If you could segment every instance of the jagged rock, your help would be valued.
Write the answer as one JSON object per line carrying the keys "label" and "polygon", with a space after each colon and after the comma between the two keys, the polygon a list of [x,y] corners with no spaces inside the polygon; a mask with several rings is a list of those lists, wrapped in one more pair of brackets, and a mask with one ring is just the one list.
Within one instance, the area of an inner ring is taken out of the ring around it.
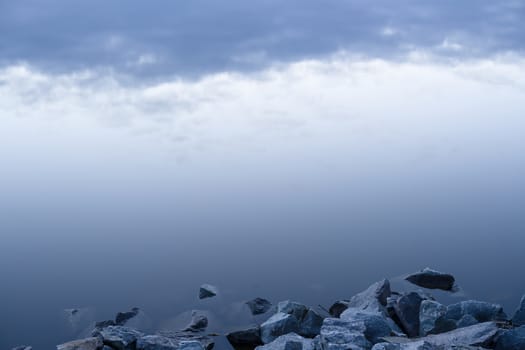
{"label": "jagged rock", "polygon": [[250,345],[255,346],[263,344],[261,339],[260,326],[254,326],[244,330],[235,331],[227,334],[226,337],[230,343],[235,346],[236,345]]}
{"label": "jagged rock", "polygon": [[134,350],[138,339],[139,339],[145,335],[143,333],[131,328],[123,326],[110,326],[99,330],[95,330],[93,336],[102,338],[104,344],[109,346],[117,350]]}
{"label": "jagged rock", "polygon": [[264,344],[268,344],[274,340],[278,337],[285,334],[293,332],[297,332],[299,328],[299,323],[297,319],[294,315],[282,312],[278,312],[271,317],[260,326],[261,334],[261,339]]}
{"label": "jagged rock", "polygon": [[470,314],[465,314],[456,324],[457,328],[461,328],[471,326],[476,324],[480,322]]}
{"label": "jagged rock", "polygon": [[288,300],[286,300],[278,303],[277,312],[279,312],[293,315],[298,321],[302,319],[308,310],[307,306],[300,303]]}
{"label": "jagged rock", "polygon": [[364,326],[364,336],[373,344],[378,343],[383,337],[391,335],[392,330],[384,315],[383,314],[364,311],[359,309],[350,308],[341,313],[341,320],[353,323],[353,324],[360,323]]}
{"label": "jagged rock", "polygon": [[206,329],[208,325],[208,318],[203,314],[196,310],[192,310],[192,319],[190,323],[184,330],[185,331],[197,332],[202,331]]}
{"label": "jagged rock", "polygon": [[433,270],[429,268],[422,269],[422,271],[412,274],[405,278],[408,281],[414,284],[424,288],[433,289],[439,289],[448,291],[453,290],[455,281],[455,279],[452,275]]}
{"label": "jagged rock", "polygon": [[312,338],[319,335],[321,327],[323,323],[324,318],[318,313],[314,310],[310,308],[303,317],[302,320],[300,320],[298,333],[305,337]]}
{"label": "jagged rock", "polygon": [[446,332],[455,329],[456,325],[454,321],[444,318],[447,311],[447,307],[435,301],[429,300],[423,300],[420,305],[419,322],[419,336],[425,336],[429,334],[434,334]]}
{"label": "jagged rock", "polygon": [[362,322],[350,322],[335,318],[326,318],[323,323],[320,333],[320,345],[323,350],[331,350],[350,349],[354,350],[369,349],[373,346],[364,335],[366,328]]}
{"label": "jagged rock", "polygon": [[216,296],[218,293],[218,291],[216,287],[209,284],[202,284],[199,291],[199,299],[211,298],[212,297]]}
{"label": "jagged rock", "polygon": [[130,310],[132,311],[122,312],[118,312],[115,318],[115,324],[118,325],[123,325],[129,320],[136,316],[137,316],[138,312],[139,312],[139,308],[135,307]]}
{"label": "jagged rock", "polygon": [[256,350],[312,350],[316,349],[316,342],[319,340],[310,339],[306,339],[297,334],[293,333],[288,333],[290,334],[283,335],[277,338],[273,341],[265,345],[259,346],[254,349]]}
{"label": "jagged rock", "polygon": [[515,328],[504,332],[499,336],[497,340],[495,350],[525,350],[525,326],[520,326],[522,327]]}
{"label": "jagged rock", "polygon": [[197,341],[181,341],[178,346],[178,349],[181,350],[204,350],[204,349],[201,343]]}
{"label": "jagged rock", "polygon": [[111,326],[115,326],[116,324],[114,320],[106,320],[104,321],[100,321],[95,323],[95,329],[100,329],[98,330]]}
{"label": "jagged rock", "polygon": [[271,302],[265,299],[258,297],[254,299],[246,302],[246,304],[249,308],[253,316],[254,315],[258,315],[266,313],[271,307],[272,306]]}
{"label": "jagged rock", "polygon": [[520,304],[514,315],[512,319],[512,322],[514,326],[520,326],[525,325],[525,294],[521,299]]}
{"label": "jagged rock", "polygon": [[175,350],[179,348],[179,342],[173,339],[159,335],[148,335],[138,339],[136,347],[137,350]]}
{"label": "jagged rock", "polygon": [[447,312],[445,317],[459,322],[465,315],[469,315],[475,318],[478,322],[499,321],[506,320],[507,317],[500,305],[486,302],[468,300],[447,306]]}
{"label": "jagged rock", "polygon": [[101,338],[97,337],[92,337],[90,338],[82,339],[68,342],[57,346],[57,350],[98,350],[103,346],[103,342]]}
{"label": "jagged rock", "polygon": [[385,312],[385,307],[387,304],[387,299],[391,294],[390,283],[386,278],[373,284],[368,288],[364,291],[358,294],[351,298],[348,304],[348,307],[356,308],[372,312]]}
{"label": "jagged rock", "polygon": [[414,337],[418,336],[419,332],[420,323],[419,318],[420,312],[420,308],[422,301],[426,299],[421,293],[415,292],[410,292],[410,293],[403,295],[399,298],[394,306],[394,308],[396,315],[399,320],[403,330],[410,337]]}
{"label": "jagged rock", "polygon": [[341,300],[336,302],[330,306],[329,310],[329,314],[334,317],[340,317],[341,313],[347,309],[350,301],[348,300]]}
{"label": "jagged rock", "polygon": [[176,344],[180,344],[178,346],[183,342],[194,341],[199,342],[205,350],[210,350],[214,347],[214,342],[212,338],[203,334],[189,331],[161,331],[156,335],[162,336],[171,340]]}

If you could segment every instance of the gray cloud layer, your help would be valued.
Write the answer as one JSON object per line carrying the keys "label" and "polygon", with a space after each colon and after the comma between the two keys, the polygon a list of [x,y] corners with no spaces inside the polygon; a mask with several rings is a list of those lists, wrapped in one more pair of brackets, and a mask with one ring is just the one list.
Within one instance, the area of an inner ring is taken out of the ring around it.
{"label": "gray cloud layer", "polygon": [[65,70],[99,66],[109,67],[123,71],[148,75],[167,74],[187,75],[208,73],[219,70],[246,70],[263,67],[275,61],[285,62],[321,56],[342,50],[373,57],[389,58],[420,48],[447,56],[480,56],[508,51],[522,51],[524,47],[525,17],[525,2],[512,0],[494,2],[489,0],[437,1],[403,0],[398,1],[384,0],[373,1],[349,0],[291,0],[223,1],[203,0],[157,1],[141,2],[93,0],[88,2],[74,0],[22,1],[0,1],[0,62],[7,64],[22,60],[50,70]]}

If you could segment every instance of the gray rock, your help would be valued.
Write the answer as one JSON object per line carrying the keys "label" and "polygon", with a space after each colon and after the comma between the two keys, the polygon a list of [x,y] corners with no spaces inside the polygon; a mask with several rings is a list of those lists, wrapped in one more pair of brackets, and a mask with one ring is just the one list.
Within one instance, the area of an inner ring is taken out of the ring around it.
{"label": "gray rock", "polygon": [[183,342],[194,341],[199,342],[205,350],[211,350],[214,346],[214,341],[211,337],[201,334],[203,333],[199,333],[188,331],[161,331],[156,335],[162,336],[169,339],[178,346]]}
{"label": "gray rock", "polygon": [[268,344],[274,340],[278,337],[285,334],[293,332],[298,332],[299,327],[299,323],[297,319],[294,315],[282,312],[278,312],[271,317],[260,326],[261,330],[261,339],[264,344]]}
{"label": "gray rock", "polygon": [[200,342],[192,340],[187,340],[189,341],[181,341],[179,344],[178,349],[181,350],[204,350],[204,348]]}
{"label": "gray rock", "polygon": [[102,338],[104,344],[109,346],[117,350],[134,350],[138,339],[139,339],[145,335],[143,333],[128,327],[122,326],[109,326],[100,330],[96,330],[93,335],[93,336]]}
{"label": "gray rock", "polygon": [[138,339],[136,347],[137,350],[174,350],[178,348],[178,343],[172,339],[159,335],[148,335]]}
{"label": "gray rock", "polygon": [[341,313],[347,309],[350,301],[348,300],[341,300],[336,302],[330,306],[329,310],[329,314],[334,317],[340,317]]}
{"label": "gray rock", "polygon": [[192,310],[192,318],[190,323],[184,330],[184,331],[188,331],[195,332],[203,331],[207,328],[208,324],[208,319],[205,315],[200,312],[196,310]]}
{"label": "gray rock", "polygon": [[471,326],[476,324],[480,322],[470,314],[465,314],[456,324],[457,328],[461,328]]}
{"label": "gray rock", "polygon": [[423,296],[419,293],[415,292],[411,292],[404,295],[399,298],[394,306],[394,309],[397,317],[404,332],[410,337],[414,337],[418,336],[419,332],[420,323],[419,319],[420,311],[420,307],[423,300],[425,300]]}
{"label": "gray rock", "polygon": [[517,328],[503,332],[501,336],[498,337],[495,348],[497,350],[525,350],[525,325]]}
{"label": "gray rock", "polygon": [[354,323],[361,323],[364,327],[364,334],[367,339],[373,344],[380,342],[383,337],[392,335],[392,330],[386,318],[383,314],[364,311],[359,309],[350,308],[341,313],[341,320],[350,322]]}
{"label": "gray rock", "polygon": [[260,346],[256,347],[256,350],[315,350],[316,346],[316,340],[310,339],[306,339],[297,334],[293,333],[288,333],[290,334],[283,335],[277,338],[273,341],[265,345]]}
{"label": "gray rock", "polygon": [[312,338],[320,334],[320,330],[323,323],[324,318],[318,313],[314,310],[310,308],[306,313],[300,322],[298,332],[302,336]]}
{"label": "gray rock", "polygon": [[498,321],[503,321],[507,319],[507,317],[500,305],[477,301],[469,300],[450,305],[447,308],[446,318],[459,321],[466,315],[470,315],[479,322]]}
{"label": "gray rock", "polygon": [[199,295],[199,299],[201,299],[210,298],[215,296],[218,294],[218,290],[215,286],[208,284],[204,284],[200,286]]}
{"label": "gray rock", "polygon": [[514,326],[520,326],[525,325],[525,295],[524,295],[521,300],[519,306],[514,315],[512,319],[512,322]]}
{"label": "gray rock", "polygon": [[90,338],[82,339],[68,342],[57,346],[57,350],[96,350],[100,349],[103,345],[102,339],[98,337],[92,337]]}
{"label": "gray rock", "polygon": [[429,334],[434,334],[446,332],[455,329],[456,325],[454,321],[445,318],[447,307],[435,301],[429,300],[423,300],[420,305],[419,322],[419,336],[425,336]]}
{"label": "gray rock", "polygon": [[254,315],[258,315],[266,313],[271,307],[272,306],[271,302],[265,299],[258,297],[254,299],[246,302],[246,304],[249,308],[253,316]]}
{"label": "gray rock", "polygon": [[356,308],[372,312],[379,312],[386,313],[387,298],[391,296],[390,283],[386,278],[373,284],[364,291],[358,294],[351,298],[348,304],[348,307]]}
{"label": "gray rock", "polygon": [[115,318],[115,324],[118,325],[123,325],[128,321],[134,317],[139,313],[139,308],[134,307],[130,310],[132,311],[122,312],[118,312]]}
{"label": "gray rock", "polygon": [[22,345],[23,346],[18,346],[11,349],[13,350],[30,350],[34,349],[30,346]]}
{"label": "gray rock", "polygon": [[297,302],[287,300],[278,303],[277,312],[279,312],[293,315],[298,321],[302,320],[309,308],[305,305]]}
{"label": "gray rock", "polygon": [[400,344],[396,344],[384,342],[382,342],[374,345],[371,350],[399,350],[401,349],[401,345]]}
{"label": "gray rock", "polygon": [[433,289],[439,289],[449,291],[453,290],[455,281],[455,279],[452,275],[433,270],[429,268],[426,268],[421,271],[410,275],[405,279],[414,284],[424,288]]}
{"label": "gray rock", "polygon": [[100,321],[95,323],[95,329],[101,330],[102,329],[111,326],[115,326],[116,324],[114,320],[107,320],[103,321]]}
{"label": "gray rock", "polygon": [[260,326],[254,326],[244,330],[235,331],[227,334],[226,337],[232,346],[239,345],[250,345],[255,346],[263,344],[261,339]]}
{"label": "gray rock", "polygon": [[350,322],[335,318],[326,318],[323,323],[320,333],[320,345],[323,350],[337,350],[350,349],[354,350],[369,349],[372,347],[372,343],[364,335],[366,328],[362,322]]}

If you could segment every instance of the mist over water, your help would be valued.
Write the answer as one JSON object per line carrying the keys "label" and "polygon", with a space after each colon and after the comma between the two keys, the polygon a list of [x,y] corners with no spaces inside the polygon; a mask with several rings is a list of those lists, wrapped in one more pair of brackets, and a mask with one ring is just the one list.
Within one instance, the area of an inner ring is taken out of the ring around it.
{"label": "mist over water", "polygon": [[[525,224],[524,131],[525,71],[523,61],[515,57],[442,63],[418,55],[404,63],[353,58],[342,55],[326,60],[300,62],[249,74],[220,73],[197,80],[174,80],[128,86],[117,77],[93,71],[67,75],[44,74],[29,66],[14,66],[0,70],[0,106],[3,115],[0,130],[0,277],[0,349],[29,342],[37,349],[48,349],[85,331],[66,324],[63,309],[88,308],[90,321],[112,318],[115,313],[136,306],[142,308],[157,328],[181,323],[179,314],[195,309],[207,309],[214,314],[209,329],[223,332],[253,321],[239,303],[260,295],[275,302],[286,299],[327,306],[338,298],[348,298],[382,277],[396,277],[428,266],[454,274],[463,290],[460,296],[500,303],[511,314],[525,290],[522,274]],[[215,300],[198,301],[198,286],[203,283],[217,284],[222,294]]]}

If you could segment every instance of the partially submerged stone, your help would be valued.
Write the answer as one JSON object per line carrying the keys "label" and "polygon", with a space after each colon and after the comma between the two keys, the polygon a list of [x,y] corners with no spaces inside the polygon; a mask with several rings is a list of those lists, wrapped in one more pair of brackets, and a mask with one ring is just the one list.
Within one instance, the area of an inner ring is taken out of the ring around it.
{"label": "partially submerged stone", "polygon": [[260,326],[253,326],[246,329],[232,332],[228,333],[226,337],[232,346],[239,345],[246,345],[255,346],[263,344],[261,337]]}
{"label": "partially submerged stone", "polygon": [[498,350],[525,350],[525,325],[520,327],[516,328],[503,332],[497,339],[495,349]]}
{"label": "partially submerged stone", "polygon": [[207,328],[208,324],[208,318],[201,312],[197,310],[193,310],[192,313],[192,318],[190,323],[184,330],[184,331],[188,331],[195,332],[203,331]]}
{"label": "partially submerged stone", "polygon": [[215,296],[218,294],[218,290],[215,286],[208,284],[204,284],[200,286],[199,295],[199,299],[201,299],[210,298]]}
{"label": "partially submerged stone", "polygon": [[520,326],[525,325],[525,294],[521,299],[519,307],[516,310],[512,319],[512,322],[514,326]]}
{"label": "partially submerged stone", "polygon": [[455,279],[451,274],[444,273],[428,268],[423,269],[423,270],[408,276],[405,279],[410,282],[421,287],[429,289],[439,289],[447,291],[450,291],[454,289]]}
{"label": "partially submerged stone", "polygon": [[299,329],[299,323],[296,317],[292,314],[278,312],[271,317],[260,326],[261,330],[261,339],[264,344],[270,343],[278,337],[285,334],[293,332],[297,332]]}
{"label": "partially submerged stone", "polygon": [[469,315],[476,319],[478,322],[499,321],[503,321],[507,319],[507,317],[500,305],[480,301],[469,300],[449,305],[447,308],[446,318],[451,319],[459,322],[465,315]]}
{"label": "partially submerged stone", "polygon": [[92,337],[90,338],[82,339],[68,342],[57,346],[57,350],[97,350],[103,347],[103,342],[101,338],[97,337]]}
{"label": "partially submerged stone", "polygon": [[115,318],[115,324],[118,325],[123,325],[128,321],[136,316],[139,312],[139,308],[135,307],[130,310],[132,311],[122,312],[118,312]]}
{"label": "partially submerged stone", "polygon": [[265,299],[258,297],[254,299],[246,302],[246,304],[249,308],[253,316],[254,315],[258,315],[266,313],[271,307],[272,306],[271,302]]}

